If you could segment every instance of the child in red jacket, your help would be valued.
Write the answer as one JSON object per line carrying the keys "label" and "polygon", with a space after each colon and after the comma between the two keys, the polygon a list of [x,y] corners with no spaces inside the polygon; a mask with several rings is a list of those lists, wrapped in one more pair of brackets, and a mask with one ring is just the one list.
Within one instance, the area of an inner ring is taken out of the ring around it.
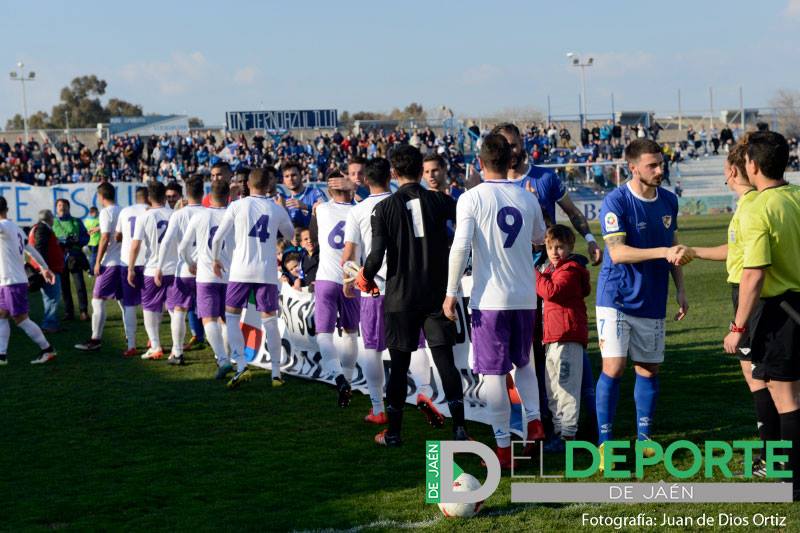
{"label": "child in red jacket", "polygon": [[543,315],[544,322],[543,342],[546,346],[546,372],[545,380],[549,407],[553,417],[554,432],[561,437],[552,451],[563,450],[563,440],[574,440],[578,425],[583,365],[583,353],[588,341],[588,321],[584,299],[591,292],[589,271],[571,257],[576,237],[570,228],[556,223],[547,230],[545,240],[547,254],[550,262],[537,276],[537,293],[544,300]]}

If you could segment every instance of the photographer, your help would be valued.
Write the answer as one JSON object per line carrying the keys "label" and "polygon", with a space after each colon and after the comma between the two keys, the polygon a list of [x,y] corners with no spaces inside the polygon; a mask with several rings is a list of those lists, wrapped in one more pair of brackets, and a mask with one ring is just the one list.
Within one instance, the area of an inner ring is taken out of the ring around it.
{"label": "photographer", "polygon": [[70,214],[70,202],[65,199],[59,199],[56,203],[57,216],[53,224],[53,230],[64,253],[66,271],[61,278],[62,295],[64,300],[65,310],[65,320],[74,320],[74,306],[71,289],[71,282],[75,282],[81,321],[88,321],[88,303],[86,286],[83,272],[89,269],[88,260],[82,249],[89,241],[89,236],[82,222]]}

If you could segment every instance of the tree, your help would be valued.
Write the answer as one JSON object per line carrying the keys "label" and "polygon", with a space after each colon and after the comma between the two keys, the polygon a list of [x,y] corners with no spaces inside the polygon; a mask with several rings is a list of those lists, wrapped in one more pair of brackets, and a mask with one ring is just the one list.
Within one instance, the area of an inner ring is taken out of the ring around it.
{"label": "tree", "polygon": [[129,103],[125,101],[114,98],[110,98],[106,106],[105,111],[108,116],[108,118],[117,116],[134,117],[142,116],[143,111],[141,106]]}
{"label": "tree", "polygon": [[795,136],[800,134],[800,92],[790,90],[782,89],[777,91],[776,95],[770,100],[770,106],[774,108],[777,116],[779,130],[785,135],[790,136]]}
{"label": "tree", "polygon": [[[49,126],[50,121],[47,112],[39,111],[28,117],[28,126],[30,130],[47,129]],[[17,114],[6,122],[5,130],[24,130],[24,121],[22,115]]]}
{"label": "tree", "polygon": [[204,127],[204,123],[200,118],[196,117],[190,117],[188,120],[188,124],[190,128],[202,128]]}

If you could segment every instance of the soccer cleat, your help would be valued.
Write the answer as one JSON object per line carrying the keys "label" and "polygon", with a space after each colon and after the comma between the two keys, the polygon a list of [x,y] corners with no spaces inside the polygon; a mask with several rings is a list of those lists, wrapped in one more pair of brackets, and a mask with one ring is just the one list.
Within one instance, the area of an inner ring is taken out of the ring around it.
{"label": "soccer cleat", "polygon": [[48,347],[40,351],[39,357],[31,361],[31,364],[43,364],[55,359],[56,355],[57,355],[54,349],[50,345]]}
{"label": "soccer cleat", "polygon": [[348,407],[350,403],[352,396],[352,391],[351,387],[349,383],[344,376],[340,374],[340,375],[336,377],[336,385],[338,392],[338,403],[339,407],[344,408]]}
{"label": "soccer cleat", "polygon": [[177,355],[173,353],[168,357],[167,364],[174,366],[183,366],[185,363],[184,357],[181,353],[181,355]]}
{"label": "soccer cleat", "polygon": [[204,341],[199,339],[193,335],[189,340],[183,347],[184,351],[187,351],[197,349],[202,349],[206,343]]}
{"label": "soccer cleat", "polygon": [[445,420],[444,416],[440,413],[431,400],[426,396],[422,394],[417,394],[417,407],[423,414],[430,425],[435,428],[440,428],[444,426]]}
{"label": "soccer cleat", "polygon": [[399,435],[395,435],[389,434],[389,429],[385,429],[375,435],[374,440],[375,443],[380,446],[391,447],[397,447],[401,445],[402,441]]}
{"label": "soccer cleat", "polygon": [[648,444],[653,442],[647,435],[642,435],[646,438],[642,439],[639,439],[639,441],[644,443],[643,456],[647,458],[651,458],[655,456],[655,452],[654,447],[650,444]]}
{"label": "soccer cleat", "polygon": [[502,447],[498,446],[496,449],[496,453],[501,469],[510,470],[512,467],[511,446],[506,447]]}
{"label": "soccer cleat", "polygon": [[605,442],[599,445],[598,449],[600,457],[599,462],[598,469],[599,473],[604,471],[604,464],[605,454],[604,452]]}
{"label": "soccer cleat", "polygon": [[388,419],[386,414],[383,410],[382,412],[376,415],[373,413],[373,409],[371,408],[368,415],[364,419],[365,422],[374,424],[379,425],[383,425],[388,423]]}
{"label": "soccer cleat", "polygon": [[215,380],[221,380],[226,378],[229,373],[233,371],[233,367],[230,362],[226,362],[219,366],[215,375]]}
{"label": "soccer cleat", "polygon": [[544,453],[563,453],[565,450],[565,443],[563,439],[558,435],[553,435],[544,445]]}
{"label": "soccer cleat", "polygon": [[541,419],[535,419],[527,422],[527,430],[525,440],[530,442],[525,445],[522,454],[531,458],[537,447],[536,445],[545,439],[545,434]]}
{"label": "soccer cleat", "polygon": [[146,360],[159,360],[163,358],[163,352],[161,348],[154,348],[150,347],[145,353],[141,355],[141,359]]}
{"label": "soccer cleat", "polygon": [[134,357],[139,353],[135,347],[126,350],[122,352],[122,356],[125,358],[129,358]]}
{"label": "soccer cleat", "polygon": [[752,476],[754,477],[765,478],[767,475],[767,467],[765,462],[760,458],[758,458],[753,461],[752,468]]}
{"label": "soccer cleat", "polygon": [[0,366],[7,365],[8,363],[6,354],[0,354]]}
{"label": "soccer cleat", "polygon": [[276,378],[272,378],[272,386],[273,388],[282,387],[285,383],[284,379],[281,377],[274,377]]}
{"label": "soccer cleat", "polygon": [[243,383],[250,380],[251,374],[248,368],[246,368],[241,371],[236,372],[232,378],[228,381],[227,386],[228,389],[235,389]]}
{"label": "soccer cleat", "polygon": [[90,339],[84,343],[81,343],[74,345],[74,348],[81,351],[95,351],[100,350],[101,346],[101,341],[96,339]]}

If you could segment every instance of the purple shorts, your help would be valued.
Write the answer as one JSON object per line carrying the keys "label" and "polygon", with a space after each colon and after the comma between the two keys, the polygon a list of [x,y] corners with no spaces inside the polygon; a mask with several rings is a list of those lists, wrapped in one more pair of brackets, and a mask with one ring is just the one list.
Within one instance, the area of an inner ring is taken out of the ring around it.
{"label": "purple shorts", "polygon": [[[100,275],[96,278],[92,293],[93,298],[100,299],[122,299],[123,293],[122,283],[123,277],[122,270],[127,276],[127,270],[120,266],[100,266],[101,270]],[[127,285],[127,280],[124,281]]]}
{"label": "purple shorts", "polygon": [[144,310],[154,312],[162,312],[166,301],[167,290],[174,282],[174,275],[164,275],[162,278],[162,284],[159,288],[155,283],[153,277],[148,276],[144,276],[144,282],[141,296],[142,306]]}
{"label": "purple shorts", "polygon": [[143,287],[143,278],[144,266],[137,266],[134,268],[135,274],[135,287],[130,286],[127,279],[128,268],[126,266],[122,266],[120,270],[120,275],[122,290],[122,298],[123,306],[132,307],[140,305],[142,301],[141,294]]}
{"label": "purple shorts", "polygon": [[195,277],[176,277],[173,283],[168,287],[166,297],[166,303],[167,309],[171,311],[176,307],[180,307],[186,310],[193,310],[195,305],[196,283]]}
{"label": "purple shorts", "polygon": [[333,333],[337,325],[345,330],[352,331],[358,329],[360,304],[359,299],[345,297],[343,291],[343,285],[332,281],[316,280],[314,289],[315,299],[315,309],[314,314],[316,333]]}
{"label": "purple shorts", "polygon": [[225,306],[242,309],[245,308],[248,302],[251,289],[255,293],[255,308],[260,312],[275,312],[279,309],[278,290],[278,285],[262,283],[228,282],[225,300]]}
{"label": "purple shorts", "polygon": [[480,374],[493,375],[503,375],[509,373],[512,368],[512,364],[517,367],[523,367],[529,363],[533,337],[533,330],[536,310],[480,310],[474,309],[472,313],[472,339],[474,359],[474,371]]}
{"label": "purple shorts", "polygon": [[197,314],[200,318],[216,318],[225,316],[226,289],[227,285],[223,283],[210,283],[196,282],[196,292]]}
{"label": "purple shorts", "polygon": [[0,286],[0,310],[6,311],[13,317],[29,313],[28,290],[28,283],[21,283],[15,284]]}
{"label": "purple shorts", "polygon": [[378,351],[382,351],[386,349],[386,341],[384,321],[383,303],[384,295],[376,297],[367,296],[360,299],[360,315],[361,333],[365,348]]}

